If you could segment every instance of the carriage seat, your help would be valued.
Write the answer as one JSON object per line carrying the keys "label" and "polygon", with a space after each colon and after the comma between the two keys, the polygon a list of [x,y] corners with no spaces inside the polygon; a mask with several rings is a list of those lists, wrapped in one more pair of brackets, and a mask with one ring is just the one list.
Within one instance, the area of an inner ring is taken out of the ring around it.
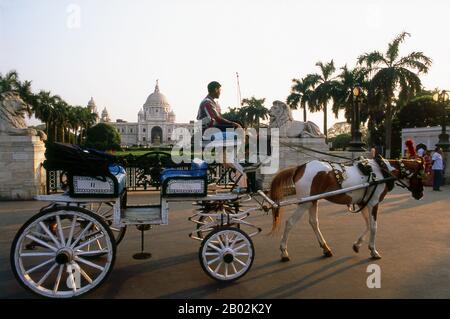
{"label": "carriage seat", "polygon": [[172,177],[205,177],[207,173],[207,171],[208,165],[206,161],[196,158],[195,157],[192,161],[190,169],[188,170],[170,169],[172,168],[164,169],[161,173],[161,182],[164,182],[167,178]]}
{"label": "carriage seat", "polygon": [[206,196],[207,192],[207,172],[208,164],[202,160],[197,158],[192,161],[190,170],[166,169],[161,172],[161,196],[166,197],[199,197]]}

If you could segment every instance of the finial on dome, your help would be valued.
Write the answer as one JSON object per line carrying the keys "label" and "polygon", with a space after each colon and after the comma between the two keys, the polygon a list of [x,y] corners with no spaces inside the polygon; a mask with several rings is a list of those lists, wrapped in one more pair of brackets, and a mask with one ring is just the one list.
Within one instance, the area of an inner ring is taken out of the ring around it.
{"label": "finial on dome", "polygon": [[159,81],[157,78],[156,83],[155,90],[154,91],[155,93],[159,93]]}

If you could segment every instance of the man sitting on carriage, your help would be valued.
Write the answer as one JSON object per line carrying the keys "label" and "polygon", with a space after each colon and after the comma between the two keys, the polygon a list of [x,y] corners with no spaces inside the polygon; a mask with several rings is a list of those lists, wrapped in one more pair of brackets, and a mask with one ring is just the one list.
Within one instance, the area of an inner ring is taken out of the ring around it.
{"label": "man sitting on carriage", "polygon": [[227,128],[242,128],[240,124],[230,121],[221,116],[221,110],[219,104],[214,100],[219,98],[221,93],[221,84],[215,81],[211,81],[207,86],[208,90],[208,95],[204,98],[200,104],[197,116],[197,120],[202,121],[202,131],[213,127],[217,128],[223,132],[225,132]]}

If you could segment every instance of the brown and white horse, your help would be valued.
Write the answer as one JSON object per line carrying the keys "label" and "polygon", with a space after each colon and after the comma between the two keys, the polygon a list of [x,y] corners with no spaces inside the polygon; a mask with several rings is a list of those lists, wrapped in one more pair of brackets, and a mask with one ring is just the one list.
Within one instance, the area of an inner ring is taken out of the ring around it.
{"label": "brown and white horse", "polygon": [[[294,184],[297,198],[301,198],[333,191],[341,188],[331,165],[327,162],[314,160],[303,165],[282,170],[272,180],[270,192],[271,199],[278,203],[284,197],[286,189]],[[353,251],[358,252],[368,232],[370,231],[369,250],[372,258],[377,259],[382,258],[375,246],[375,240],[377,229],[377,217],[379,205],[383,200],[388,191],[387,184],[378,184],[369,188],[364,199],[366,202],[373,190],[373,195],[361,213],[366,223],[366,228],[353,245]],[[384,170],[388,169],[396,179],[411,191],[413,198],[418,199],[423,198],[423,186],[421,178],[424,167],[423,159],[413,160],[389,160],[382,159],[386,165]],[[316,200],[298,205],[292,216],[287,221],[280,245],[282,261],[289,261],[287,246],[288,237],[291,230],[307,210],[309,210],[309,222],[313,229],[325,256],[332,257],[332,252],[319,229],[318,212],[318,204]],[[365,192],[364,188],[326,198],[328,201],[338,204],[349,205],[353,204],[361,205]],[[358,185],[367,182],[367,176],[363,175],[355,162],[352,166],[345,167],[347,177],[342,181],[342,188]],[[383,178],[382,170],[375,160],[370,159],[369,164],[378,181]],[[282,207],[272,209],[273,219],[273,231],[277,229],[280,223]]]}

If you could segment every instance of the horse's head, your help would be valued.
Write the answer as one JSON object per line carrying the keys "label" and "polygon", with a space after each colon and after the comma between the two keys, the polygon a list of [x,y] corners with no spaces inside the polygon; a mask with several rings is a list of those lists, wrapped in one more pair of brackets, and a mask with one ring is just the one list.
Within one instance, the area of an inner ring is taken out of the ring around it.
{"label": "horse's head", "polygon": [[407,180],[409,184],[404,185],[411,193],[413,197],[417,200],[421,199],[423,196],[423,186],[422,179],[424,175],[425,167],[424,159],[420,158],[418,159],[414,159],[404,160],[406,159],[398,160],[389,160],[390,164],[396,169],[393,173],[400,181]]}

